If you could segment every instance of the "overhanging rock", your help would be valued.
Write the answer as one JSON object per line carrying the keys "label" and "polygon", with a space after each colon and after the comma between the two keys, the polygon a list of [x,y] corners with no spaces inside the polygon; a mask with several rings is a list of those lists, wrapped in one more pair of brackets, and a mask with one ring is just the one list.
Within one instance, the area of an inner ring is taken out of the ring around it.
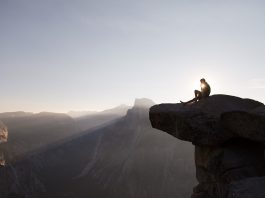
{"label": "overhanging rock", "polygon": [[[243,194],[240,190],[246,189],[246,183],[255,181],[259,187],[264,183],[265,177],[264,147],[265,143],[265,109],[264,104],[254,100],[225,95],[214,95],[189,105],[177,104],[164,104],[156,105],[150,108],[149,115],[150,120],[153,127],[168,133],[179,139],[192,142],[195,146],[195,153],[196,175],[199,184],[194,189],[192,198],[225,198],[233,196],[238,197]],[[260,195],[265,195],[265,188],[257,187],[256,193],[248,189],[248,193],[253,198],[260,198]]]}

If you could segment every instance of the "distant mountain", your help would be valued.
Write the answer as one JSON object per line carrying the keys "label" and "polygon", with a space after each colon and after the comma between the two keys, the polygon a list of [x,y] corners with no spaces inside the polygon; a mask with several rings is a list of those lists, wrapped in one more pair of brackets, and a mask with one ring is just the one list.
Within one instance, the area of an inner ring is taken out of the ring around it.
{"label": "distant mountain", "polygon": [[96,114],[99,112],[97,111],[69,111],[67,114],[73,118],[77,118],[89,115]]}
{"label": "distant mountain", "polygon": [[146,98],[136,98],[134,104],[134,108],[149,108],[154,105],[156,104],[150,99]]}
{"label": "distant mountain", "polygon": [[132,107],[125,105],[121,105],[114,108],[105,110],[100,112],[90,112],[90,114],[88,115],[76,117],[73,117],[73,119],[75,119],[77,127],[82,131],[83,131],[101,126],[105,124],[105,125],[122,117],[126,115],[127,110]]}
{"label": "distant mountain", "polygon": [[89,116],[79,117],[75,119],[66,114],[60,113],[42,112],[34,114],[35,113],[21,111],[15,112],[10,112],[0,113],[0,119],[6,124],[9,131],[9,141],[5,144],[1,150],[5,151],[6,158],[8,161],[12,161],[25,155],[26,154],[34,152],[39,149],[42,149],[47,146],[51,144],[55,144],[59,141],[62,141],[76,135],[80,132],[86,130],[94,128],[112,121],[125,115],[129,107],[125,105],[120,105],[120,106],[100,112],[93,113]]}
{"label": "distant mountain", "polygon": [[85,198],[89,197],[98,198],[106,197],[111,198],[174,198],[186,198],[191,196],[191,187],[195,184],[193,152],[193,147],[185,142],[181,142],[170,136],[151,127],[148,115],[149,110],[147,106],[152,104],[143,102],[149,105],[138,105],[141,100],[137,100],[133,108],[129,110],[125,116],[108,125],[93,131],[93,132],[88,131],[81,136],[59,145],[51,147],[46,151],[30,157],[0,170],[0,187],[1,197],[5,198],[12,193],[13,196],[21,196],[39,198],[60,198],[64,197],[73,198]]}
{"label": "distant mountain", "polygon": [[0,119],[3,118],[9,118],[16,117],[16,118],[20,117],[24,117],[33,115],[33,114],[32,112],[28,112],[19,111],[15,112],[8,112],[0,113]]}
{"label": "distant mountain", "polygon": [[116,107],[109,109],[108,109],[101,111],[69,111],[67,114],[73,118],[78,118],[91,115],[104,114],[113,114],[122,115],[124,116],[129,108],[131,108],[132,107],[124,104],[123,104],[121,105],[120,105]]}
{"label": "distant mountain", "polygon": [[99,112],[99,113],[110,114],[122,115],[122,116],[126,115],[127,110],[131,108],[132,107],[124,104],[123,104],[121,105],[120,105],[116,107],[109,109]]}
{"label": "distant mountain", "polygon": [[16,158],[21,157],[28,153],[36,150],[58,141],[76,134],[78,131],[74,120],[69,116],[65,114],[42,112],[37,114],[21,112],[11,112],[9,113],[1,113],[0,116],[1,120],[4,122],[8,129],[9,134],[9,138],[7,143],[2,147],[5,151],[7,160],[10,161],[16,160]]}

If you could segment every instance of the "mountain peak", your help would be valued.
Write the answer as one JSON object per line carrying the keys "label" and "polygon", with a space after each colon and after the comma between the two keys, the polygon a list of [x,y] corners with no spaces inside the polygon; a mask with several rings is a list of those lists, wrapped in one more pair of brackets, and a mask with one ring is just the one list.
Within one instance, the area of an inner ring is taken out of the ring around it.
{"label": "mountain peak", "polygon": [[149,108],[154,105],[156,104],[150,99],[146,98],[136,98],[134,104],[134,108],[137,107],[145,108]]}

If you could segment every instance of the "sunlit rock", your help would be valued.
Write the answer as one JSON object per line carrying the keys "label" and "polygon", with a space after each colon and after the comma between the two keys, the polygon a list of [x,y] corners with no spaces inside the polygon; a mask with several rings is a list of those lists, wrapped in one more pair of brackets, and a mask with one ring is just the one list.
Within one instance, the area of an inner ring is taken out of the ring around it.
{"label": "sunlit rock", "polygon": [[0,121],[0,144],[6,142],[7,142],[8,136],[8,132],[7,127],[3,124],[4,123]]}

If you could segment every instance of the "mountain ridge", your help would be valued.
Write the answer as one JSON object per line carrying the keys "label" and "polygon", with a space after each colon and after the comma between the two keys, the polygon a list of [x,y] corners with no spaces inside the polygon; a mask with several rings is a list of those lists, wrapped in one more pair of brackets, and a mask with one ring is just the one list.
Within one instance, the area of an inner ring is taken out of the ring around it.
{"label": "mountain ridge", "polygon": [[[124,197],[138,197],[171,198],[173,193],[175,196],[186,197],[191,191],[187,188],[194,183],[194,180],[185,180],[184,178],[191,178],[194,173],[192,162],[193,158],[192,156],[193,148],[185,143],[176,142],[175,139],[152,128],[148,119],[148,108],[141,108],[137,107],[129,109],[125,116],[120,118],[115,122],[91,132],[91,131],[84,132],[82,136],[73,139],[56,146],[15,164],[13,164],[13,168],[18,176],[19,181],[25,183],[22,191],[17,188],[17,194],[24,194],[30,197],[38,198],[47,197],[55,198],[63,196],[84,198],[89,195],[93,197],[107,197],[111,198]],[[32,178],[25,182],[24,174],[31,174]],[[8,182],[4,182],[4,186],[9,186]]]}

